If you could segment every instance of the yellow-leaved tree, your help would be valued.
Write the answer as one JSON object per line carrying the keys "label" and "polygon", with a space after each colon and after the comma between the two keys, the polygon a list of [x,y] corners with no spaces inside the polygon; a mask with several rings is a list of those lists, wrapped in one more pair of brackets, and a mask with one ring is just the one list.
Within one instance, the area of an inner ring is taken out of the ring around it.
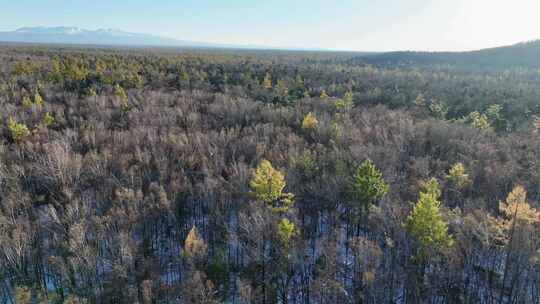
{"label": "yellow-leaved tree", "polygon": [[285,188],[286,184],[283,174],[279,171],[273,168],[272,164],[267,160],[263,159],[255,171],[249,184],[252,191],[252,193],[256,200],[262,202],[275,212],[287,212],[294,202],[294,195],[288,193],[284,193],[283,190]]}
{"label": "yellow-leaved tree", "polygon": [[195,226],[194,225],[188,234],[184,243],[184,256],[187,258],[188,266],[185,278],[182,283],[182,293],[188,303],[200,303],[217,304],[218,302],[215,298],[216,293],[214,285],[203,270],[207,268],[208,259],[207,255],[208,251],[208,247],[205,241],[200,236]]}
{"label": "yellow-leaved tree", "polygon": [[119,85],[115,85],[113,91],[115,97],[119,100],[122,111],[127,112],[129,109],[129,102],[128,104],[129,99],[128,96],[123,88]]}
{"label": "yellow-leaved tree", "polygon": [[277,231],[278,236],[283,248],[288,249],[290,245],[291,240],[297,233],[296,227],[294,223],[290,222],[287,218],[283,218],[278,222]]}
{"label": "yellow-leaved tree", "polygon": [[343,98],[336,101],[334,105],[337,110],[343,110],[350,109],[354,104],[354,100],[353,102],[354,97],[353,93],[351,91],[347,91],[349,92],[346,92]]}
{"label": "yellow-leaved tree", "polygon": [[318,124],[318,121],[314,114],[311,112],[309,112],[303,119],[301,128],[304,130],[312,130],[316,128]]}
{"label": "yellow-leaved tree", "polygon": [[26,125],[22,123],[17,122],[16,120],[11,117],[8,119],[7,126],[9,131],[12,139],[13,139],[13,141],[18,143],[21,142],[31,134],[30,131]]}
{"label": "yellow-leaved tree", "polygon": [[34,104],[38,107],[40,108],[43,107],[44,103],[44,100],[42,96],[37,92],[34,95]]}
{"label": "yellow-leaved tree", "polygon": [[46,128],[50,127],[54,125],[56,120],[55,119],[49,112],[46,112],[41,121],[41,122]]}
{"label": "yellow-leaved tree", "polygon": [[265,77],[262,84],[265,89],[271,89],[273,88],[272,81],[272,77],[270,73],[266,73]]}
{"label": "yellow-leaved tree", "polygon": [[491,126],[489,122],[488,117],[484,114],[477,111],[476,111],[469,113],[468,119],[470,123],[470,125],[474,127],[475,128],[482,130],[486,130],[490,128]]}
{"label": "yellow-leaved tree", "polygon": [[25,286],[19,286],[15,288],[14,293],[14,297],[15,303],[20,304],[28,304],[32,303],[32,293],[31,289]]}
{"label": "yellow-leaved tree", "polygon": [[527,201],[527,193],[522,186],[516,186],[508,195],[505,201],[499,203],[499,210],[502,216],[500,217],[489,217],[489,221],[492,235],[498,243],[506,245],[511,242],[515,234],[525,229],[529,229],[534,225],[540,223],[540,212],[531,207]]}
{"label": "yellow-leaved tree", "polygon": [[320,99],[327,100],[329,98],[330,98],[326,91],[327,90],[322,90],[322,91],[320,95]]}
{"label": "yellow-leaved tree", "polygon": [[505,251],[505,257],[503,263],[502,287],[499,297],[499,302],[503,301],[506,294],[512,296],[514,288],[509,286],[514,286],[512,278],[523,272],[539,255],[539,246],[536,236],[540,231],[540,211],[531,207],[527,201],[527,191],[521,186],[516,186],[508,195],[505,201],[499,203],[499,207],[500,217],[495,217],[489,216],[488,220],[490,235],[495,245]]}
{"label": "yellow-leaved tree", "polygon": [[27,109],[32,107],[33,103],[31,99],[29,98],[31,97],[25,96],[22,99],[22,106]]}
{"label": "yellow-leaved tree", "polygon": [[191,261],[195,262],[200,261],[205,259],[207,254],[207,245],[205,241],[200,237],[198,232],[195,226],[193,226],[186,238],[184,242],[184,252],[186,257]]}
{"label": "yellow-leaved tree", "polygon": [[455,163],[450,169],[447,175],[446,174],[446,179],[456,186],[461,189],[462,188],[466,186],[470,181],[469,176],[466,172],[465,166],[461,163]]}

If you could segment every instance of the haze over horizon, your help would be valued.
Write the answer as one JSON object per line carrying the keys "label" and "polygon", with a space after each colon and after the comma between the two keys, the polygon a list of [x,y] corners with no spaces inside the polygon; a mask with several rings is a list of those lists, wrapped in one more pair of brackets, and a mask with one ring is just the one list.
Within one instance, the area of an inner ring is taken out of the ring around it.
{"label": "haze over horizon", "polygon": [[164,0],[149,1],[137,0],[113,1],[97,0],[90,3],[79,1],[55,0],[45,2],[36,0],[22,0],[3,4],[0,31],[11,31],[21,27],[46,26],[73,26],[87,29],[112,28],[130,32],[144,33],[183,40],[225,44],[265,46],[275,48],[295,48],[364,51],[420,50],[425,51],[465,51],[507,45],[540,38],[540,22],[535,15],[540,9],[540,2],[529,0],[516,0],[511,3],[501,1],[477,0],[458,0],[454,1],[434,0],[411,0],[406,2],[397,0],[372,1],[364,0],[345,0],[337,4],[333,1],[279,0],[266,3],[253,3],[247,0],[239,0],[226,2],[214,0],[186,0],[182,1]]}

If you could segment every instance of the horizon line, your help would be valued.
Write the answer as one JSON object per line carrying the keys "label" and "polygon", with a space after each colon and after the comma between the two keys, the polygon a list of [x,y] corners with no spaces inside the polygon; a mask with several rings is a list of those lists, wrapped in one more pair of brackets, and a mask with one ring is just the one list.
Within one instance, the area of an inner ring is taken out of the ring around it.
{"label": "horizon line", "polygon": [[149,48],[147,47],[168,48],[214,49],[262,50],[289,51],[326,52],[363,53],[383,54],[383,53],[406,52],[435,53],[462,53],[479,51],[530,43],[540,41],[540,39],[531,39],[524,41],[519,41],[509,44],[502,44],[480,48],[474,48],[458,50],[412,49],[373,50],[331,49],[333,48],[311,47],[283,46],[267,45],[261,45],[246,43],[240,43],[217,41],[184,40],[173,36],[144,32],[127,31],[119,28],[107,27],[103,27],[87,28],[78,26],[58,25],[56,26],[20,26],[11,30],[0,30],[0,33],[14,33],[21,29],[44,28],[42,29],[65,28],[74,28],[86,31],[96,32],[102,30],[112,30],[122,32],[128,34],[147,35],[156,38],[168,39],[173,40],[179,43],[186,42],[193,43],[208,44],[211,46],[184,46],[180,45],[136,44],[101,44],[89,43],[69,43],[47,42],[25,42],[0,40],[0,43],[26,44],[53,45],[94,46],[115,47],[115,46],[122,47]]}

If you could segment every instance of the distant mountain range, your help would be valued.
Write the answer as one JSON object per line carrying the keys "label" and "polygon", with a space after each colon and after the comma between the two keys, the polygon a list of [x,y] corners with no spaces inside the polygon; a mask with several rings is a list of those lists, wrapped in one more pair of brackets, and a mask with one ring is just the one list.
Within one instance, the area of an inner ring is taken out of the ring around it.
{"label": "distant mountain range", "polygon": [[535,41],[525,42],[509,46],[499,47],[466,52],[419,52],[405,51],[382,53],[364,57],[357,57],[361,61],[366,61],[370,63],[394,65],[399,64],[444,64],[462,66],[477,66],[496,67],[517,66],[540,67],[540,39]]}
{"label": "distant mountain range", "polygon": [[[201,48],[225,48],[248,49],[278,49],[266,46],[240,45],[210,43],[204,42],[178,40],[149,34],[133,33],[120,30],[110,29],[87,30],[76,27],[23,27],[14,31],[0,32],[0,41],[5,42],[91,45],[128,46],[186,47]],[[540,40],[539,40],[502,47],[492,48],[467,52],[420,52],[406,51],[378,53],[355,52],[356,57],[351,60],[372,64],[383,65],[422,64],[443,64],[462,66],[477,66],[495,67],[518,66],[540,67]],[[304,50],[299,48],[286,48],[290,50]]]}
{"label": "distant mountain range", "polygon": [[14,31],[0,32],[0,41],[5,42],[32,43],[76,44],[85,45],[100,45],[123,46],[157,46],[180,47],[227,48],[242,47],[242,46],[191,41],[186,41],[147,34],[134,33],[113,29],[107,29],[89,30],[76,27],[23,27]]}
{"label": "distant mountain range", "polygon": [[181,40],[149,34],[135,33],[114,29],[103,29],[91,30],[73,27],[58,26],[60,27],[23,27],[13,31],[0,31],[0,42],[23,43],[57,44],[90,45],[104,46],[163,47],[213,48],[244,49],[295,50],[302,51],[300,50],[322,51],[322,49],[313,49],[290,47],[292,48],[262,46],[254,45],[242,45]]}

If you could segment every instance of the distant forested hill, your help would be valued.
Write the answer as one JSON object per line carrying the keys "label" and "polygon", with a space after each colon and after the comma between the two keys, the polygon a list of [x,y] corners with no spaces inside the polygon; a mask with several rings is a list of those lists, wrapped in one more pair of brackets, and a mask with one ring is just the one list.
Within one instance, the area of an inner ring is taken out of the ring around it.
{"label": "distant forested hill", "polygon": [[467,52],[418,52],[406,51],[392,52],[359,58],[362,60],[378,64],[443,64],[469,66],[471,65],[478,66],[504,67],[515,66],[540,67],[540,40],[522,43],[509,46],[493,48]]}

